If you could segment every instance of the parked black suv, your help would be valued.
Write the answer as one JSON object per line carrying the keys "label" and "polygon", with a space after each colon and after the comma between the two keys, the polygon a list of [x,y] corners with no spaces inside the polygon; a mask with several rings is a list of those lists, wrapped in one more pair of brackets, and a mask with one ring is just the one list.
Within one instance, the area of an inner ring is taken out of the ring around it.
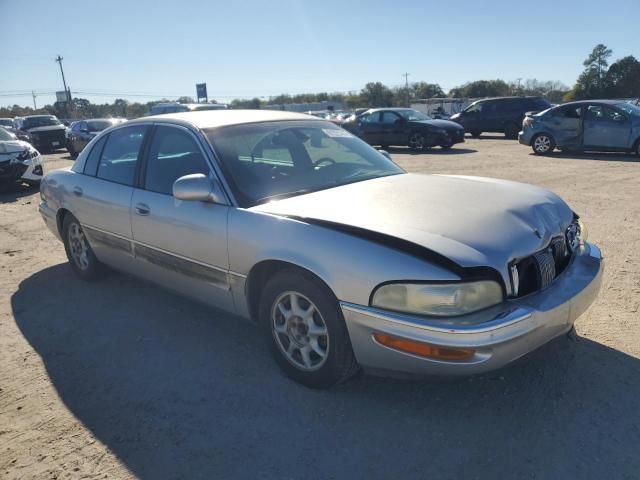
{"label": "parked black suv", "polygon": [[50,115],[35,115],[23,117],[18,120],[18,136],[23,135],[27,135],[30,139],[30,143],[40,151],[50,151],[66,147],[66,128],[57,117]]}
{"label": "parked black suv", "polygon": [[504,133],[505,137],[511,139],[517,139],[526,112],[538,112],[552,107],[548,101],[540,97],[502,97],[479,100],[468,106],[465,110],[450,117],[451,120],[460,124],[474,137],[478,137],[484,132],[497,132]]}

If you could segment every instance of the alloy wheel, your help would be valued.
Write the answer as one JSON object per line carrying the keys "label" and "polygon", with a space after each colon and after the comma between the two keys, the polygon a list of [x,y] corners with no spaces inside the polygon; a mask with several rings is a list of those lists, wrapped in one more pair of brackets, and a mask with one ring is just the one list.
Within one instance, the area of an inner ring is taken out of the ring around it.
{"label": "alloy wheel", "polygon": [[304,371],[314,371],[320,369],[327,360],[330,346],[328,329],[320,312],[314,303],[302,294],[292,291],[287,291],[278,296],[273,304],[271,311],[271,329],[278,348],[284,357],[297,368]]}
{"label": "alloy wheel", "polygon": [[413,149],[414,150],[423,150],[425,146],[425,139],[423,134],[417,132],[410,134],[409,141],[409,147]]}
{"label": "alloy wheel", "polygon": [[550,151],[551,145],[551,140],[548,136],[544,135],[538,135],[534,141],[534,148],[536,152],[541,153],[546,153]]}
{"label": "alloy wheel", "polygon": [[89,247],[84,234],[82,230],[78,224],[74,222],[70,226],[68,232],[69,247],[71,251],[71,255],[76,265],[79,269],[84,271],[89,268]]}

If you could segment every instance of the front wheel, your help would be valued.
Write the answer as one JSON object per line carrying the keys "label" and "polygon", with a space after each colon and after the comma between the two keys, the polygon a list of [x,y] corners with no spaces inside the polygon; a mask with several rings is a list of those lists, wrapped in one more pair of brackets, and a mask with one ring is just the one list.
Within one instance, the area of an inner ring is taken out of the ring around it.
{"label": "front wheel", "polygon": [[89,281],[99,278],[103,272],[104,266],[96,257],[87,240],[83,230],[77,219],[72,214],[67,214],[64,219],[62,232],[65,249],[69,263],[74,271],[81,279]]}
{"label": "front wheel", "polygon": [[513,123],[510,123],[505,126],[504,132],[505,138],[513,140],[518,138],[519,128],[517,124]]}
{"label": "front wheel", "polygon": [[282,370],[291,378],[300,383],[313,388],[327,388],[348,379],[359,370],[351,346],[347,329],[337,300],[331,291],[321,282],[311,275],[296,269],[281,271],[268,281],[261,296],[260,307],[260,322],[274,358]]}
{"label": "front wheel", "polygon": [[544,133],[536,135],[532,140],[531,145],[533,150],[535,154],[540,155],[545,155],[549,154],[554,150],[556,145],[554,140],[552,136]]}
{"label": "front wheel", "polygon": [[470,134],[473,138],[479,138],[481,136],[482,132],[478,130],[472,130],[471,129]]}

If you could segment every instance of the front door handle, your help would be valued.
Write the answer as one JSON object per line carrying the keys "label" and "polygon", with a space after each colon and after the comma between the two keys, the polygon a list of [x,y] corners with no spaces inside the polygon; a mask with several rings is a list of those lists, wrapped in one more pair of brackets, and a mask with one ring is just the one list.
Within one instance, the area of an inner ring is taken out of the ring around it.
{"label": "front door handle", "polygon": [[147,205],[143,203],[138,203],[134,207],[137,214],[140,215],[144,216],[149,215],[150,211],[150,207]]}
{"label": "front door handle", "polygon": [[81,187],[75,186],[73,189],[74,196],[75,195],[79,197],[83,195],[83,191]]}

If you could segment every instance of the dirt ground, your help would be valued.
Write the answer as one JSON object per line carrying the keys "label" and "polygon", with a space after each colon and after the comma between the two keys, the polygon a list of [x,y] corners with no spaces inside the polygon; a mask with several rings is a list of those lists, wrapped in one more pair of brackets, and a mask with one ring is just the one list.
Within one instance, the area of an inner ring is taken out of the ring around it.
{"label": "dirt ground", "polygon": [[[292,383],[279,373],[254,325],[178,297],[143,282],[114,273],[98,284],[85,284],[75,278],[66,263],[63,247],[46,229],[37,211],[38,192],[23,188],[0,193],[0,477],[10,479],[114,478],[183,479],[241,478],[324,479],[349,478],[590,478],[639,479],[640,471],[640,160],[628,155],[555,155],[547,159],[532,156],[530,149],[500,138],[481,138],[451,150],[412,155],[401,149],[391,151],[395,160],[409,171],[493,176],[538,184],[559,193],[581,215],[589,229],[589,238],[601,246],[607,265],[600,299],[577,321],[578,341],[561,338],[497,372],[472,378],[410,381],[362,376],[329,391],[313,391]],[[46,171],[72,164],[65,154],[47,156]]]}

